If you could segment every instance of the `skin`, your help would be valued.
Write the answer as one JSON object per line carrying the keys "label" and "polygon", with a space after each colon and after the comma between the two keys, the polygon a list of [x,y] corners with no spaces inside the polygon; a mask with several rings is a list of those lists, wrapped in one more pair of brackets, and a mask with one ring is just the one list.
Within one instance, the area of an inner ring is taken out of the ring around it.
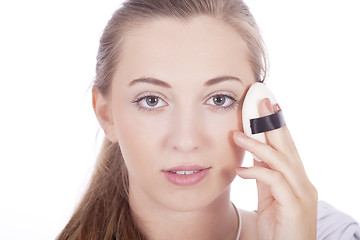
{"label": "skin", "polygon": [[[270,146],[254,141],[241,134],[241,104],[247,90],[255,80],[248,58],[248,53],[240,35],[230,27],[219,21],[205,16],[199,16],[185,23],[175,19],[157,19],[129,32],[122,44],[123,53],[112,82],[110,96],[104,96],[94,87],[93,92],[93,104],[96,115],[108,139],[119,144],[129,173],[130,205],[133,216],[147,239],[234,239],[237,229],[237,218],[230,200],[230,185],[237,173],[241,178],[258,180],[259,198],[259,207],[258,214],[242,211],[243,230],[240,239],[295,239],[294,236],[304,239],[316,239],[316,191],[307,178],[286,126],[268,134]],[[199,165],[210,168],[208,176],[196,185],[183,187],[175,185],[166,180],[162,171],[181,165]],[[265,162],[248,169],[240,168],[246,150],[260,157]],[[228,79],[209,85],[209,80],[220,76],[230,76],[239,80]],[[274,110],[267,110],[267,100],[260,102],[259,109],[264,116]],[[143,81],[135,80],[141,78],[154,78],[162,81]],[[224,101],[219,101],[219,97],[223,97]]]}

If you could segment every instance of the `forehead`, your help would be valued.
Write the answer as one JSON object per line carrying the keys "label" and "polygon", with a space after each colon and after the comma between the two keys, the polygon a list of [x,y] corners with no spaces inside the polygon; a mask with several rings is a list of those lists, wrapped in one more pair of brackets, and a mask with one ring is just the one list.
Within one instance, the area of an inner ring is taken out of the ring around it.
{"label": "forehead", "polygon": [[236,75],[243,78],[252,78],[252,73],[245,44],[241,37],[241,35],[230,26],[219,20],[204,16],[199,16],[186,21],[181,21],[174,18],[162,18],[154,20],[128,32],[122,43],[121,52],[121,57],[117,72],[122,75],[122,79],[128,79],[129,81],[133,78],[147,76],[155,77],[166,80],[178,77],[184,79],[209,79],[220,75],[229,74]]}

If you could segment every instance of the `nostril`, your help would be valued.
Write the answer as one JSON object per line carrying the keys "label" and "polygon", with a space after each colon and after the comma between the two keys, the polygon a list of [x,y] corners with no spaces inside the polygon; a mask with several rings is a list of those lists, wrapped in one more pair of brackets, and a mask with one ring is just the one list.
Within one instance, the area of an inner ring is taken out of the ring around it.
{"label": "nostril", "polygon": [[175,145],[173,147],[176,151],[183,152],[190,152],[195,151],[199,148],[198,147],[195,143],[191,141],[186,141],[188,142],[179,142]]}

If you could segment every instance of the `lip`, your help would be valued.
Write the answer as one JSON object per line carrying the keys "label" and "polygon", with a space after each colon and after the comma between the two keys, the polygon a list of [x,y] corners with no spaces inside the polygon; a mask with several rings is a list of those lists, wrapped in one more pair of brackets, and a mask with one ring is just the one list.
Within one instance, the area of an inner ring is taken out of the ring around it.
{"label": "lip", "polygon": [[[180,186],[189,186],[194,185],[200,182],[201,181],[209,174],[211,167],[205,167],[197,165],[193,165],[189,166],[178,166],[162,171],[166,179],[171,183]],[[179,174],[173,173],[175,171],[199,171],[199,172],[186,175]]]}

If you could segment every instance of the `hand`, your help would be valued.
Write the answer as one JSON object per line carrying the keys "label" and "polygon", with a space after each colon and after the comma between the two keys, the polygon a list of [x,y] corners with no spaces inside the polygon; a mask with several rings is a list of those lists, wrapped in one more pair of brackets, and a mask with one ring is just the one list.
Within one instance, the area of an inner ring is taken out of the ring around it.
{"label": "hand", "polygon": [[[248,137],[243,133],[239,131],[234,132],[234,141],[240,147],[252,153],[264,162],[254,161],[254,167],[246,168],[239,167],[236,171],[239,176],[245,179],[256,179],[258,191],[257,232],[259,240],[316,240],[317,208],[318,197],[316,189],[311,183],[307,176],[296,148],[287,127],[283,126],[281,128],[271,131],[265,133],[268,140],[269,145],[260,142]],[[261,100],[259,107],[260,115],[265,116],[271,114],[280,109],[278,105],[272,106],[268,98]]]}

